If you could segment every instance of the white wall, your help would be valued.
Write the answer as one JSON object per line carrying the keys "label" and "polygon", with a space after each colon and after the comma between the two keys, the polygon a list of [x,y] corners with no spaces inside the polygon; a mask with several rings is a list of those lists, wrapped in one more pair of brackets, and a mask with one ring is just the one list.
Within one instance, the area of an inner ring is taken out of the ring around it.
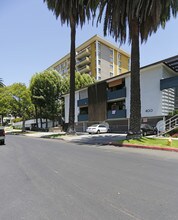
{"label": "white wall", "polygon": [[[141,70],[140,80],[141,94],[141,116],[144,117],[149,117],[158,116],[162,115],[162,93],[160,90],[160,80],[162,77],[162,69],[161,64],[157,66],[151,67]],[[126,100],[127,118],[131,117],[130,116],[130,77],[126,77],[126,92],[127,96]]]}
{"label": "white wall", "polygon": [[[65,123],[69,123],[69,94],[68,94],[64,96],[65,100]],[[78,117],[77,117],[79,113],[79,109],[77,105],[77,100],[79,100],[79,92],[77,92],[79,91],[75,92],[75,122],[78,122]]]}
{"label": "white wall", "polygon": [[83,99],[88,98],[88,88],[80,91],[79,92],[79,99]]}
{"label": "white wall", "polygon": [[68,94],[64,96],[64,100],[65,100],[64,104],[65,112],[64,110],[65,117],[64,115],[65,119],[65,123],[68,123],[69,121],[69,94]]}
{"label": "white wall", "polygon": [[141,116],[143,117],[147,117],[158,116],[162,115],[162,93],[160,90],[160,80],[162,76],[162,67],[159,65],[146,70],[141,71],[140,82],[141,80]]}

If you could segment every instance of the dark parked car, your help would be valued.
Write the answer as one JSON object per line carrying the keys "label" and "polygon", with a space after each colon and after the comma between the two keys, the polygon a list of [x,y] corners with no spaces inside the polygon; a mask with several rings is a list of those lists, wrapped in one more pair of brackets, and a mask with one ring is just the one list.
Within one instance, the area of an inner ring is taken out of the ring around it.
{"label": "dark parked car", "polygon": [[141,124],[141,131],[143,136],[152,135],[156,135],[157,133],[157,128],[152,126],[148,124]]}
{"label": "dark parked car", "polygon": [[4,128],[0,127],[0,142],[1,144],[5,144],[5,133]]}

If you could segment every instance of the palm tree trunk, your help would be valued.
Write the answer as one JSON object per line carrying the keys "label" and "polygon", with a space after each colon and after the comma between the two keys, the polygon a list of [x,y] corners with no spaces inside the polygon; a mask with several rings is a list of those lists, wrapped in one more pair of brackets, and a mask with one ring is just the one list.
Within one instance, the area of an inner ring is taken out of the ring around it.
{"label": "palm tree trunk", "polygon": [[133,19],[131,23],[131,36],[132,34],[131,41],[132,39],[131,48],[131,94],[131,98],[130,107],[131,105],[130,114],[130,132],[133,136],[134,137],[140,137],[141,116],[141,109],[140,90],[140,60],[139,41],[139,24],[138,19]]}
{"label": "palm tree trunk", "polygon": [[70,92],[69,109],[69,126],[67,132],[71,134],[71,133],[75,133],[75,99],[75,45],[76,29],[76,25],[74,17],[71,16],[70,22],[71,34],[71,41],[70,58]]}

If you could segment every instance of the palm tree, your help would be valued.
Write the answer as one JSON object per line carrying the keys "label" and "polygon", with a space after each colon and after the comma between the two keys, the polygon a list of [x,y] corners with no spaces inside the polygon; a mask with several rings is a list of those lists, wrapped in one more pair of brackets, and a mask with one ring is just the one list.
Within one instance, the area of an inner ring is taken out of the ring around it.
{"label": "palm tree", "polygon": [[128,1],[116,0],[99,0],[99,8],[98,23],[101,22],[104,13],[104,33],[106,36],[108,32],[114,37],[116,41],[119,39],[120,43],[125,43],[127,39],[131,45],[131,99],[130,106],[131,104],[130,117],[130,134],[134,134],[138,137],[140,136],[141,116],[140,84],[140,49],[139,51],[140,40],[141,38],[141,43],[146,42],[148,37],[154,32],[156,32],[160,25],[165,26],[166,21],[170,19],[171,13],[171,9],[174,16],[177,14],[178,4],[178,0],[159,0],[155,1],[141,0],[132,0]]}
{"label": "palm tree", "polygon": [[47,3],[48,9],[53,11],[57,19],[60,15],[60,19],[62,24],[67,23],[68,26],[70,24],[71,33],[71,37],[70,58],[70,91],[69,112],[69,122],[68,133],[75,133],[75,44],[76,32],[76,28],[80,23],[81,27],[82,27],[85,22],[86,18],[89,19],[90,17],[90,10],[88,6],[89,5],[89,1],[85,0],[78,0],[80,1],[74,0],[45,0],[43,1]]}
{"label": "palm tree", "polygon": [[4,87],[3,81],[1,77],[0,80],[0,87]]}

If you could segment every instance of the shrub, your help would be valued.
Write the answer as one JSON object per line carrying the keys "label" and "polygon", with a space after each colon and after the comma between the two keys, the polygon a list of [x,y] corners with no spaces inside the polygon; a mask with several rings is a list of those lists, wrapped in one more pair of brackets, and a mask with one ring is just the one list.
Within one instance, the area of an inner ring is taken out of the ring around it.
{"label": "shrub", "polygon": [[178,133],[176,133],[171,136],[174,138],[178,138]]}

